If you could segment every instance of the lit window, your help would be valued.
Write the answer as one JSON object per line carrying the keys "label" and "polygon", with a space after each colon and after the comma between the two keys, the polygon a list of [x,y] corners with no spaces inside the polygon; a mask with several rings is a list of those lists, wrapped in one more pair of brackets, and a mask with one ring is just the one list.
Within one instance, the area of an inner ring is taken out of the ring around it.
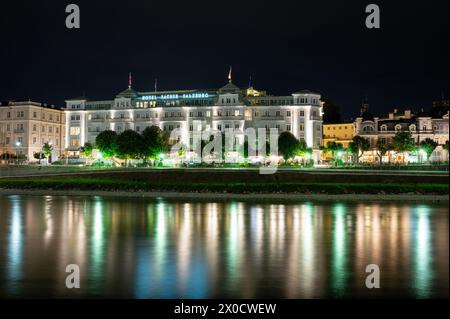
{"label": "lit window", "polygon": [[70,135],[74,136],[79,135],[80,135],[80,131],[81,133],[80,127],[71,127],[70,130]]}

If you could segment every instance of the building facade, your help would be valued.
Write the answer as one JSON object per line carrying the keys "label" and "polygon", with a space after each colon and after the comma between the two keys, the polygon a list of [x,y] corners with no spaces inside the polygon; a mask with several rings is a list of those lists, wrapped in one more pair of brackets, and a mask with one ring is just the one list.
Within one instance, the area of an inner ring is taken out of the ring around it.
{"label": "building facade", "polygon": [[352,140],[354,132],[354,128],[353,123],[340,123],[336,124],[323,124],[323,145],[321,145],[325,147],[331,142],[340,143],[345,148],[347,148],[349,144]]}
{"label": "building facade", "polygon": [[52,158],[55,159],[59,157],[64,153],[65,147],[65,136],[66,132],[64,111],[56,107],[36,102],[27,101],[25,102],[5,102],[0,105],[0,154],[5,154],[22,155],[29,161],[35,161],[33,154],[41,151],[44,143],[48,143],[52,145],[53,149]]}
{"label": "building facade", "polygon": [[[395,135],[398,131],[409,131],[418,146],[422,140],[431,139],[439,144],[429,159],[434,162],[442,162],[447,160],[448,154],[442,147],[449,139],[449,114],[448,109],[434,107],[430,112],[415,112],[408,110],[400,111],[396,109],[384,117],[375,117],[366,109],[363,110],[360,116],[355,119],[354,126],[355,135],[368,139],[370,143],[371,150],[364,153],[361,159],[362,162],[375,162],[379,160],[377,152],[377,143],[387,144]],[[387,154],[383,159],[384,162],[404,162],[403,158],[404,154]],[[410,161],[417,161],[420,159],[411,157]]]}
{"label": "building facade", "polygon": [[147,127],[156,126],[169,133],[175,129],[182,130],[181,143],[188,146],[192,145],[192,137],[194,132],[213,130],[224,132],[230,130],[242,135],[239,142],[243,142],[244,138],[243,134],[246,128],[276,128],[279,132],[288,131],[299,139],[304,139],[308,146],[318,151],[322,141],[322,104],[320,94],[305,90],[297,92],[287,96],[271,96],[251,88],[244,90],[237,87],[230,81],[225,86],[217,90],[188,90],[153,92],[137,92],[130,86],[110,100],[94,101],[83,97],[67,100],[65,110],[67,126],[66,131],[66,144],[69,152],[75,153],[87,142],[94,144],[98,134],[105,130],[112,130],[120,133],[129,129],[141,132]]}
{"label": "building facade", "polygon": [[[338,123],[334,124],[323,124],[323,135],[322,146],[326,148],[330,142],[332,142],[343,145],[343,148],[348,148],[348,146],[352,140],[354,132],[354,127],[353,123]],[[321,159],[324,161],[330,161],[332,158],[332,153],[326,151],[322,153]]]}

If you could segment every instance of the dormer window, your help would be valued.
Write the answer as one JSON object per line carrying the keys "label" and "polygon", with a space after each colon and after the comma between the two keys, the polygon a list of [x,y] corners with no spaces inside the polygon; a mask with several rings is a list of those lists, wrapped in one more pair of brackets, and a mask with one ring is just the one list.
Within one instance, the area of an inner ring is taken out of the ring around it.
{"label": "dormer window", "polygon": [[416,125],[412,124],[411,126],[410,124],[410,131],[416,131]]}
{"label": "dormer window", "polygon": [[401,131],[402,128],[400,124],[397,124],[395,127],[395,131]]}
{"label": "dormer window", "polygon": [[385,125],[381,125],[380,129],[382,130],[380,131],[387,131],[387,126]]}

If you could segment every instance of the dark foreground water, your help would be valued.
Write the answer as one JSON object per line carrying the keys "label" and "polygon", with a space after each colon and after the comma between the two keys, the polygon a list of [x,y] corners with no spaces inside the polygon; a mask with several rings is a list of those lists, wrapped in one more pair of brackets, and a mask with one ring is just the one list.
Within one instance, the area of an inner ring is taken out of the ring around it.
{"label": "dark foreground water", "polygon": [[[189,200],[175,200],[104,197],[16,196],[0,196],[0,297],[116,297],[139,298],[244,298],[273,297],[277,298],[404,297],[419,298],[448,297],[449,279],[449,241],[448,208],[445,204],[385,203],[344,203],[290,202],[280,203],[224,201],[210,202],[193,202]],[[381,288],[369,290],[365,285],[365,269],[367,264],[376,264],[380,267]],[[67,264],[76,264],[80,267],[81,289],[67,289],[65,284]]]}

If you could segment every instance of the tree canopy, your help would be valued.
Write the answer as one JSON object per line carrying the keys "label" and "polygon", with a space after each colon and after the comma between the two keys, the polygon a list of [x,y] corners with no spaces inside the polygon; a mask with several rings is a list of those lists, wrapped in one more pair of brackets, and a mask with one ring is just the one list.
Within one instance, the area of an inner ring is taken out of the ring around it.
{"label": "tree canopy", "polygon": [[438,143],[428,137],[420,142],[420,149],[424,151],[427,155],[427,160],[428,160],[438,145]]}
{"label": "tree canopy", "polygon": [[142,133],[143,138],[144,156],[153,160],[155,160],[161,153],[165,153],[168,151],[169,143],[169,137],[167,133],[163,131],[157,126],[152,126],[144,129]]}
{"label": "tree canopy", "polygon": [[108,158],[110,158],[117,154],[117,140],[118,136],[116,132],[110,130],[106,130],[102,132],[96,137],[96,146],[100,152],[101,152],[103,157]]}
{"label": "tree canopy", "polygon": [[145,153],[145,148],[144,139],[142,135],[133,130],[126,130],[119,135],[118,134],[117,141],[117,155],[118,157],[126,160],[131,159],[136,159],[143,158]]}
{"label": "tree canopy", "polygon": [[359,163],[359,160],[363,153],[364,152],[370,149],[370,143],[367,139],[360,136],[354,136],[348,147],[351,153],[352,153],[357,156],[356,157]]}
{"label": "tree canopy", "polygon": [[305,143],[301,143],[294,135],[289,132],[285,131],[280,134],[278,140],[278,150],[280,155],[286,160],[290,158],[292,158],[298,155],[302,152],[302,149],[306,149],[306,145]]}

